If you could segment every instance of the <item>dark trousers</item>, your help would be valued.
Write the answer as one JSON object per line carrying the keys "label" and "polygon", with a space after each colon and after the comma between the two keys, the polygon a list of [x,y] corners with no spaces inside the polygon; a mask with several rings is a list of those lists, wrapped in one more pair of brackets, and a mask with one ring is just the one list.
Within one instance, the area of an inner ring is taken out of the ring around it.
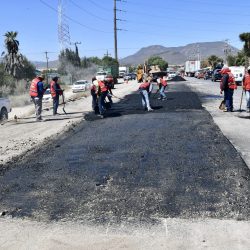
{"label": "dark trousers", "polygon": [[57,110],[59,105],[59,95],[55,95],[57,96],[53,97],[53,115],[57,114]]}
{"label": "dark trousers", "polygon": [[104,105],[105,107],[105,99],[107,95],[107,92],[101,92],[101,96],[100,94],[98,101],[99,111],[101,115],[103,115],[105,110]]}
{"label": "dark trousers", "polygon": [[229,89],[224,90],[224,94],[225,104],[228,111],[233,111],[233,97],[234,91],[235,90],[231,89],[227,88]]}
{"label": "dark trousers", "polygon": [[92,108],[94,112],[96,108],[96,106],[98,106],[97,98],[97,94],[95,93],[91,93],[92,97]]}

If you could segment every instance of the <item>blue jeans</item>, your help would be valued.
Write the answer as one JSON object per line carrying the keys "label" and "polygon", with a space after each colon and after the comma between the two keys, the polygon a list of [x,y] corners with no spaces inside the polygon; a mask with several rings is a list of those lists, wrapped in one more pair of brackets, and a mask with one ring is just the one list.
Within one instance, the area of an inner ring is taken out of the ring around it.
{"label": "blue jeans", "polygon": [[166,98],[166,94],[164,93],[166,86],[161,86],[160,91],[160,97],[162,98]]}
{"label": "blue jeans", "polygon": [[53,115],[57,114],[57,110],[59,105],[59,95],[55,95],[57,96],[53,97]]}
{"label": "blue jeans", "polygon": [[149,96],[147,90],[140,90],[140,92],[142,99],[142,104],[144,108],[151,109],[149,101]]}
{"label": "blue jeans", "polygon": [[232,89],[226,89],[225,91],[224,89],[224,94],[225,104],[228,111],[233,111],[233,98],[234,90]]}
{"label": "blue jeans", "polygon": [[104,114],[105,108],[104,110],[105,103],[105,99],[107,95],[107,92],[102,92],[100,96],[99,97],[98,102],[99,112],[102,116]]}
{"label": "blue jeans", "polygon": [[250,109],[250,91],[248,90],[246,90],[245,93],[246,97],[246,101],[247,109]]}

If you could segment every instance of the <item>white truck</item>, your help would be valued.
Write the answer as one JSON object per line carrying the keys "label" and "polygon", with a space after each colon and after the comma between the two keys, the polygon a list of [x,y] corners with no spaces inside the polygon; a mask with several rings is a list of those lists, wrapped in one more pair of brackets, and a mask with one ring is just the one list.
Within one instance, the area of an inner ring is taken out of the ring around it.
{"label": "white truck", "polygon": [[239,85],[243,84],[242,83],[243,78],[245,74],[245,67],[243,66],[230,66],[229,69],[230,69],[232,74],[234,75],[236,84]]}
{"label": "white truck", "polygon": [[0,121],[3,121],[8,119],[8,113],[11,112],[11,107],[10,100],[7,98],[0,98]]}
{"label": "white truck", "polygon": [[200,61],[198,60],[189,60],[185,62],[185,74],[186,76],[190,76],[193,77],[196,71],[200,70]]}
{"label": "white truck", "polygon": [[119,77],[121,77],[121,78],[125,76],[125,75],[129,73],[129,68],[126,66],[119,66]]}

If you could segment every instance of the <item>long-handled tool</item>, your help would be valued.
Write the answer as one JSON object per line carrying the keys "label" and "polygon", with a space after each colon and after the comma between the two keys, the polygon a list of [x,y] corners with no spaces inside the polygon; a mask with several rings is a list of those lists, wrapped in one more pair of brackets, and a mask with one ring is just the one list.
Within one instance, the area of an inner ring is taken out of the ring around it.
{"label": "long-handled tool", "polygon": [[67,114],[65,110],[65,101],[64,92],[62,92],[62,99],[63,103],[61,104],[63,104],[63,108],[62,108],[64,113]]}
{"label": "long-handled tool", "polygon": [[238,111],[240,112],[244,111],[241,109],[242,105],[243,96],[244,90],[242,86],[242,90],[240,103],[240,107]]}

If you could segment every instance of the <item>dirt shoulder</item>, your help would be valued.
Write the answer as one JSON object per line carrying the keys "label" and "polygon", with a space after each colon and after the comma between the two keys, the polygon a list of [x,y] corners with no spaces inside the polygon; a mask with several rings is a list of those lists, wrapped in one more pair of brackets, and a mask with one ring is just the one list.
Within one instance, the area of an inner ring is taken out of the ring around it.
{"label": "dirt shoulder", "polygon": [[[12,160],[16,157],[44,144],[48,141],[55,138],[64,133],[71,130],[84,119],[84,113],[91,112],[91,104],[92,100],[91,96],[79,98],[75,101],[68,95],[68,101],[65,108],[67,114],[64,114],[62,110],[62,106],[59,106],[58,111],[61,115],[53,117],[51,108],[49,111],[43,110],[42,116],[45,122],[35,122],[35,116],[31,115],[34,111],[33,105],[29,105],[25,107],[13,109],[8,122],[0,126],[0,166]],[[138,89],[138,84],[136,81],[132,81],[127,84],[124,83],[116,85],[113,91],[115,96],[122,97]],[[42,108],[48,108],[52,104],[45,104]],[[12,117],[16,114],[18,118],[16,122]],[[114,103],[120,100],[114,98]]]}

